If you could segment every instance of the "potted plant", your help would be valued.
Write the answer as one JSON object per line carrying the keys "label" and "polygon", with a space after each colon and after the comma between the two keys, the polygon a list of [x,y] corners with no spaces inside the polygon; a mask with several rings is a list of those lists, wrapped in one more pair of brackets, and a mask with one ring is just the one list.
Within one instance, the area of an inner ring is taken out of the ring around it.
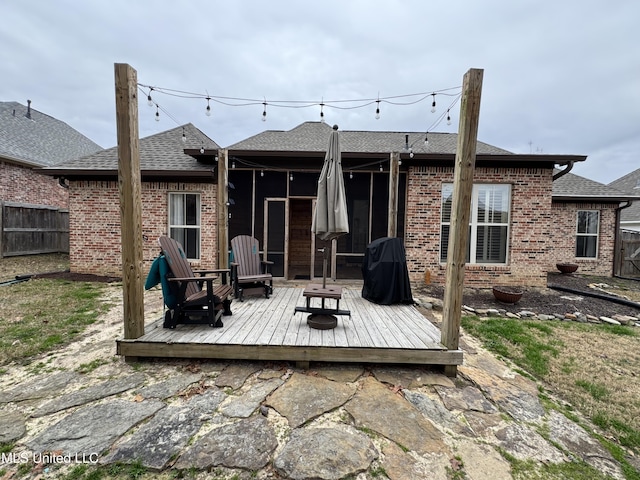
{"label": "potted plant", "polygon": [[559,271],[564,274],[570,273],[574,273],[578,268],[579,267],[577,264],[573,263],[564,262],[562,263],[557,263],[556,266]]}
{"label": "potted plant", "polygon": [[492,290],[495,298],[499,302],[512,304],[516,303],[520,300],[523,295],[523,290],[518,287],[510,286],[494,286]]}

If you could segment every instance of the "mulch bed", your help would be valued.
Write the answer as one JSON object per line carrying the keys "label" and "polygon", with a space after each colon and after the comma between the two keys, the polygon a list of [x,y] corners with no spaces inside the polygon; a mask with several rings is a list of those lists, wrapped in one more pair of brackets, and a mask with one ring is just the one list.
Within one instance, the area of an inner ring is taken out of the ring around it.
{"label": "mulch bed", "polygon": [[[523,288],[524,293],[520,301],[514,304],[499,303],[494,297],[491,289],[464,288],[463,304],[475,308],[488,308],[501,309],[514,314],[525,310],[547,315],[572,313],[577,312],[598,317],[605,316],[610,317],[616,314],[640,317],[640,308],[618,304],[611,300],[590,297],[585,294],[592,293],[605,294],[589,287],[595,280],[589,277],[571,274],[561,274],[553,272],[548,274],[548,284],[567,288],[584,294],[556,290],[549,288]],[[438,285],[426,285],[419,287],[418,291],[432,297],[440,299],[444,299],[444,286]],[[640,289],[640,281],[629,280],[630,285],[636,289]],[[615,283],[620,283],[617,278]]]}

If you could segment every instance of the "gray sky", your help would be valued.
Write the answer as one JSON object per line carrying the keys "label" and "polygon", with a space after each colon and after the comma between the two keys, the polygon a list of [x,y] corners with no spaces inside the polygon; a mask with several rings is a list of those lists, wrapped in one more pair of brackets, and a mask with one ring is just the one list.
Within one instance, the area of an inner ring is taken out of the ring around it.
{"label": "gray sky", "polygon": [[[606,184],[640,167],[640,3],[636,0],[517,0],[432,1],[420,0],[228,1],[126,0],[0,0],[0,42],[1,100],[24,103],[31,98],[33,108],[68,123],[105,148],[116,145],[114,63],[128,63],[137,70],[139,83],[218,97],[258,99],[256,106],[232,107],[211,100],[212,116],[205,116],[205,98],[187,99],[154,93],[153,98],[162,107],[160,123],[155,121],[155,107],[139,102],[139,128],[141,137],[191,122],[224,147],[267,129],[288,130],[303,122],[320,119],[320,107],[288,108],[267,107],[267,122],[262,122],[263,101],[325,101],[325,120],[345,130],[433,131],[454,132],[458,129],[459,101],[451,110],[451,125],[434,123],[455,98],[437,94],[437,113],[431,113],[431,94],[422,102],[403,106],[380,102],[381,117],[375,120],[375,102],[363,108],[337,109],[326,103],[337,100],[377,99],[461,87],[464,73],[470,68],[484,69],[479,132],[479,140],[518,153],[588,154],[587,161],[574,167],[574,173]],[[406,97],[396,101],[411,102],[421,97]],[[356,103],[332,104],[352,107]]]}

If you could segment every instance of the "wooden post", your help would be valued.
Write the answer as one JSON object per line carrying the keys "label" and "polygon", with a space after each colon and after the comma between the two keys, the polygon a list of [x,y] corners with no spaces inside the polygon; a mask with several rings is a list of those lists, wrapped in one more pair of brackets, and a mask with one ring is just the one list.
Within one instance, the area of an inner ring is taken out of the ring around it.
{"label": "wooden post", "polygon": [[137,86],[137,72],[127,64],[115,64],[116,121],[118,146],[118,179],[120,198],[121,237],[123,280],[124,334],[124,339],[134,339],[144,335],[144,295],[142,274],[143,266],[140,159],[139,154]]}
{"label": "wooden post", "polygon": [[[469,238],[469,221],[475,162],[483,72],[481,69],[470,69],[464,76],[457,147],[455,160],[453,194],[446,271],[446,278],[443,307],[442,342],[448,350],[458,349],[459,345],[462,302],[466,258]],[[445,373],[449,376],[457,376],[457,366],[445,366]]]}
{"label": "wooden post", "polygon": [[217,268],[229,268],[229,249],[228,224],[228,150],[221,148],[218,152],[218,157],[217,168],[218,172],[217,187],[217,211],[218,255],[218,263]]}
{"label": "wooden post", "polygon": [[399,169],[400,157],[399,152],[392,152],[390,155],[389,189],[388,210],[388,226],[387,237],[396,237],[397,235],[398,198],[399,178]]}

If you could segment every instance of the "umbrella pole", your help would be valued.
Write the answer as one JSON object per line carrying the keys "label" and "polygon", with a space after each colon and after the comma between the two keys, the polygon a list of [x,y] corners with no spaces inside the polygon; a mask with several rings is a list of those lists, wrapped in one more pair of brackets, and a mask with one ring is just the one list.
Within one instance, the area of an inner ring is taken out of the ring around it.
{"label": "umbrella pole", "polygon": [[327,266],[327,247],[322,248],[323,256],[323,279],[322,288],[325,289],[326,287]]}

